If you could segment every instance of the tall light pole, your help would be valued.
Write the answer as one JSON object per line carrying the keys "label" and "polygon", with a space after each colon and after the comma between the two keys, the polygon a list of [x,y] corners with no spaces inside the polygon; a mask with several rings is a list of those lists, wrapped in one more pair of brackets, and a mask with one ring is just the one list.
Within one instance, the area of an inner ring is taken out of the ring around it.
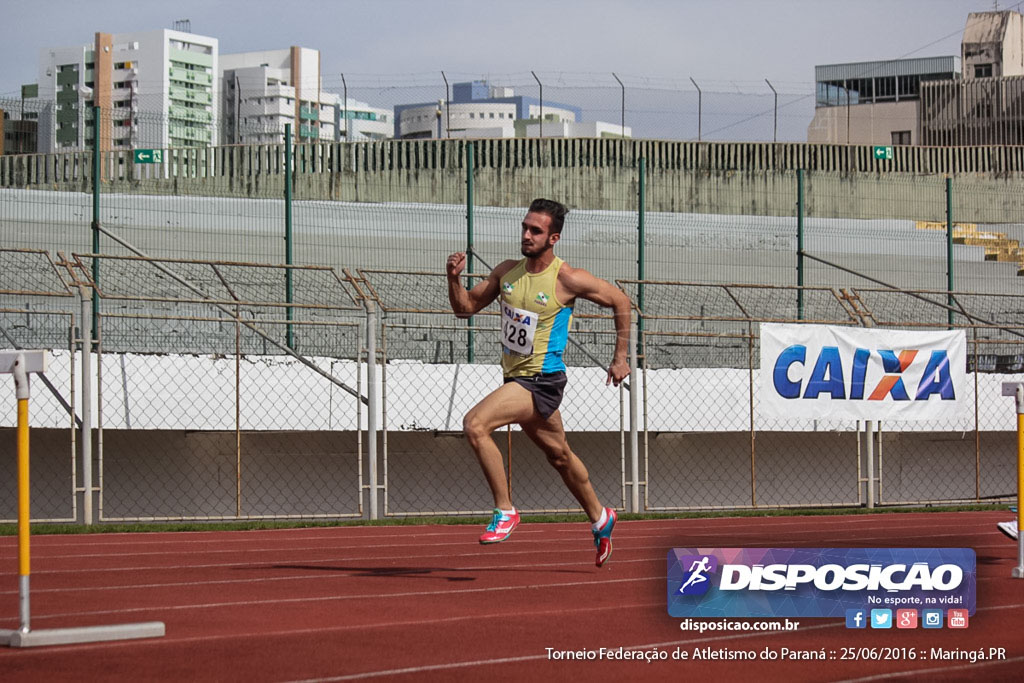
{"label": "tall light pole", "polygon": [[620,136],[625,138],[624,126],[625,118],[625,89],[623,83],[613,71],[612,75],[619,84],[621,89],[621,119]]}
{"label": "tall light pole", "polygon": [[543,87],[541,82],[534,72],[530,71],[539,87],[539,101],[540,105],[539,128],[539,137],[543,139],[543,122],[544,118],[543,111]]}
{"label": "tall light pole", "polygon": [[441,72],[445,84],[446,96],[444,102],[446,117],[446,133],[445,137],[450,137],[450,88],[444,71]]}
{"label": "tall light pole", "polygon": [[341,76],[343,84],[344,114],[345,136],[345,141],[350,142],[350,123],[348,119],[348,109],[347,104],[348,100],[347,93],[347,83],[344,75],[342,72]]}
{"label": "tall light pole", "polygon": [[702,91],[692,77],[690,77],[690,82],[694,85],[698,92],[698,141],[701,141],[702,127]]}

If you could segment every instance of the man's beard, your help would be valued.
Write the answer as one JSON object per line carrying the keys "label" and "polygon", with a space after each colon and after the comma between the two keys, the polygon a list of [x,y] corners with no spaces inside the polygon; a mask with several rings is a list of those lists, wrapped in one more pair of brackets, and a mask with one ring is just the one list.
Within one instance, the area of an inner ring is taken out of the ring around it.
{"label": "man's beard", "polygon": [[528,257],[537,257],[541,255],[547,251],[550,247],[545,244],[545,245],[532,249],[527,246],[521,246],[521,255]]}

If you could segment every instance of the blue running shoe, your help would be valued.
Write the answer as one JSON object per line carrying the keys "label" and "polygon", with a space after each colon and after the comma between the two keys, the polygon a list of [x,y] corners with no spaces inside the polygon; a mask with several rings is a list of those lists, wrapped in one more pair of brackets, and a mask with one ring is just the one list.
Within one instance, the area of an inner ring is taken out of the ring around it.
{"label": "blue running shoe", "polygon": [[617,517],[615,510],[611,508],[604,508],[608,518],[603,526],[593,531],[595,548],[597,548],[596,562],[595,563],[597,567],[601,567],[610,557],[612,553],[612,547],[611,536]]}

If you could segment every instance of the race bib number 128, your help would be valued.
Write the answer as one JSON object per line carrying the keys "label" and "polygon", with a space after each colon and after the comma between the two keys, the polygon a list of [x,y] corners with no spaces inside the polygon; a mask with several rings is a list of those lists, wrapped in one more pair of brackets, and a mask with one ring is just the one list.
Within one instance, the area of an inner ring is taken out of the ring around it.
{"label": "race bib number 128", "polygon": [[519,355],[532,355],[534,338],[537,328],[538,314],[529,311],[516,308],[502,302],[501,306],[502,312],[502,345],[512,353]]}

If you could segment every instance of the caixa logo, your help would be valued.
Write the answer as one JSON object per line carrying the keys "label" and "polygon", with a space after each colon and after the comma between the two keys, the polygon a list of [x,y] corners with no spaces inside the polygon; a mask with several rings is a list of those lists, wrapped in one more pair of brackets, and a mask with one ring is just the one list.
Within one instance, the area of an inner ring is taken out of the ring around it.
{"label": "caixa logo", "polygon": [[[932,350],[925,361],[918,350],[910,349],[898,352],[888,349],[855,348],[852,353],[849,376],[845,375],[842,355],[838,346],[823,346],[813,362],[808,362],[806,345],[794,344],[786,348],[777,356],[772,375],[775,390],[780,397],[788,399],[816,399],[823,394],[835,399],[881,401],[890,397],[895,401],[918,401],[926,401],[934,395],[942,400],[955,401],[956,393],[950,370],[950,360],[946,350]],[[880,361],[884,374],[873,385],[869,394],[866,382],[869,365],[873,355]],[[924,364],[924,369],[916,386],[910,387],[910,393],[904,381],[904,374],[915,364]]]}

